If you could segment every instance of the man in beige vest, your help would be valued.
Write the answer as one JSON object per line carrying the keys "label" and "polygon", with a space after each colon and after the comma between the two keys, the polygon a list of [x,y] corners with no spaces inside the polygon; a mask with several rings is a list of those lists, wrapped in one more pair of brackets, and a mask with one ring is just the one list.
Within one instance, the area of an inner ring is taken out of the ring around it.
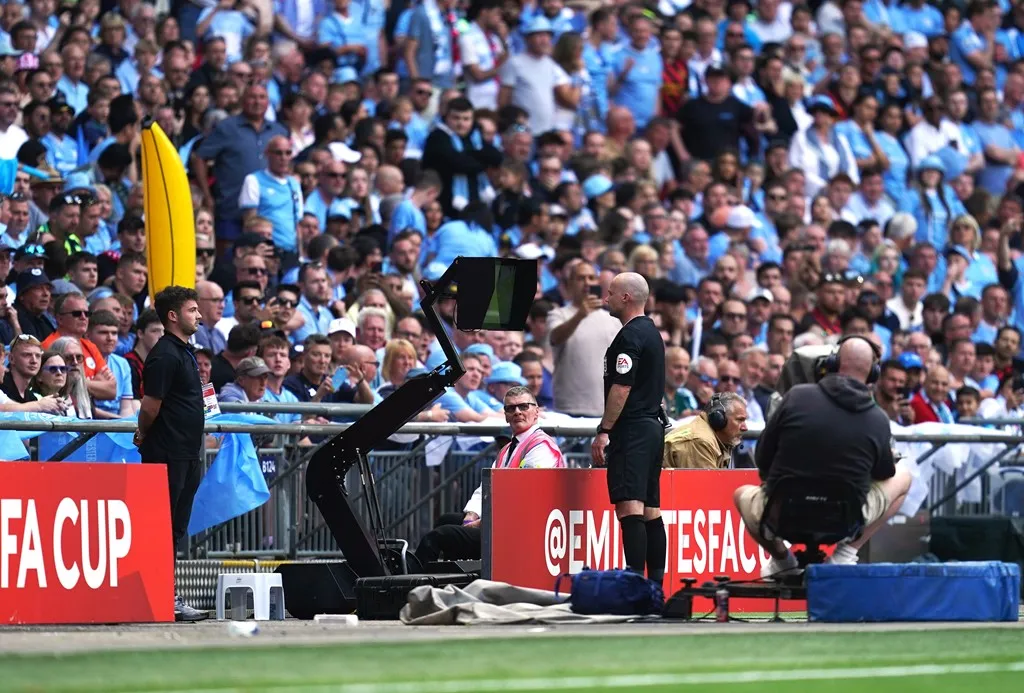
{"label": "man in beige vest", "polygon": [[728,467],[733,448],[739,444],[743,432],[747,430],[747,410],[745,400],[738,394],[726,392],[714,395],[706,407],[696,418],[666,434],[663,467],[685,469],[720,469]]}

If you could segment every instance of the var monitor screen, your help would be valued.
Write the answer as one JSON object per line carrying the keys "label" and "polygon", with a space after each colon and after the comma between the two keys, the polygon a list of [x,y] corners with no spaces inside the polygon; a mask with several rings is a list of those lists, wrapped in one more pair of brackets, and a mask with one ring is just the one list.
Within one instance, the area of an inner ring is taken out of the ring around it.
{"label": "var monitor screen", "polygon": [[537,289],[538,263],[534,260],[495,258],[462,258],[457,259],[456,271],[457,297],[456,321],[458,329],[467,330],[482,329],[520,331],[525,329],[525,323]]}

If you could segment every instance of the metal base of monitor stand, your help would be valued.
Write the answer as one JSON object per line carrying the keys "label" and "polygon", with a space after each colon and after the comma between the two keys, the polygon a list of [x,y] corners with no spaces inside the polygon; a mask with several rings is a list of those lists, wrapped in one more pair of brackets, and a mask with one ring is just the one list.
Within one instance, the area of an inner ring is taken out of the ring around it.
{"label": "metal base of monitor stand", "polygon": [[[341,551],[352,569],[360,577],[380,577],[401,572],[404,561],[395,559],[395,549],[386,538],[381,511],[367,454],[427,407],[465,373],[457,351],[434,306],[439,297],[446,293],[455,276],[457,259],[436,283],[420,282],[424,292],[421,308],[446,357],[446,361],[428,374],[410,379],[344,431],[322,445],[308,463],[306,478],[307,494],[317,506]],[[353,506],[344,484],[346,473],[357,464],[369,509],[365,522]]]}

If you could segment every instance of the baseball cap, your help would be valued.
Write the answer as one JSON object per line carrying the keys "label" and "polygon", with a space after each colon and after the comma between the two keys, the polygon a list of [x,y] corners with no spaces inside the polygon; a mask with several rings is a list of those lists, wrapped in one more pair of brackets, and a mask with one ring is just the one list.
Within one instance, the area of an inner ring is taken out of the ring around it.
{"label": "baseball cap", "polygon": [[270,371],[263,358],[256,356],[248,357],[241,360],[235,370],[236,376],[259,376],[268,374]]}
{"label": "baseball cap", "polygon": [[486,384],[505,383],[513,383],[523,386],[527,385],[527,381],[522,376],[521,367],[515,363],[509,362],[501,362],[493,365],[491,375],[486,379]]}
{"label": "baseball cap", "polygon": [[356,332],[354,323],[349,318],[335,318],[329,324],[328,335],[332,335],[341,332],[349,334],[354,340],[356,337],[355,331]]}
{"label": "baseball cap", "polygon": [[614,189],[614,185],[611,179],[606,176],[599,174],[589,176],[584,182],[583,187],[583,193],[587,198],[592,199],[600,196]]}
{"label": "baseball cap", "polygon": [[745,302],[749,303],[758,300],[764,300],[770,303],[774,301],[773,295],[769,289],[761,287],[758,287],[749,294]]}
{"label": "baseball cap", "polygon": [[17,72],[29,70],[34,70],[39,68],[39,61],[38,57],[31,53],[24,53],[19,56],[16,64],[15,71]]}
{"label": "baseball cap", "polygon": [[17,281],[17,289],[20,294],[34,287],[42,285],[53,285],[48,276],[39,268],[33,268],[19,274]]}
{"label": "baseball cap", "polygon": [[57,94],[46,103],[54,114],[60,111],[64,111],[73,115],[74,113],[74,109],[67,101],[65,96],[61,92],[57,92]]}
{"label": "baseball cap", "polygon": [[554,251],[550,248],[544,248],[534,243],[527,243],[517,247],[514,252],[518,258],[529,260],[536,260],[542,258],[549,260],[553,259]]}
{"label": "baseball cap", "polygon": [[328,148],[335,160],[343,162],[347,164],[354,164],[359,162],[361,158],[360,153],[352,149],[346,144],[342,142],[332,142],[328,144]]}
{"label": "baseball cap", "polygon": [[752,228],[755,224],[755,215],[748,207],[740,205],[730,209],[725,226],[732,229],[747,229]]}
{"label": "baseball cap", "polygon": [[525,36],[536,33],[554,33],[554,29],[550,20],[546,17],[542,15],[536,15],[530,20],[522,30],[522,34]]}
{"label": "baseball cap", "polygon": [[722,65],[711,65],[706,68],[705,75],[705,80],[713,78],[728,77],[729,75],[726,69]]}
{"label": "baseball cap", "polygon": [[16,261],[28,257],[35,257],[46,258],[46,253],[42,245],[36,244],[27,244],[22,246],[15,251],[14,260]]}
{"label": "baseball cap", "polygon": [[898,357],[898,361],[906,370],[917,369],[923,369],[924,365],[923,362],[918,354],[911,352],[904,352]]}

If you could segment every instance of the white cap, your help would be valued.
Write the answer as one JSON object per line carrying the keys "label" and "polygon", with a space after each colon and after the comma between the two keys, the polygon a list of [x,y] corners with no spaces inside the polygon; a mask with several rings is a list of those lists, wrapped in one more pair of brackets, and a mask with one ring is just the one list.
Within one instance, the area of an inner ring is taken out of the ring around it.
{"label": "white cap", "polygon": [[361,154],[352,149],[346,144],[342,142],[332,142],[328,144],[328,148],[335,160],[348,164],[354,164],[359,162],[361,158]]}
{"label": "white cap", "polygon": [[515,251],[516,256],[522,259],[535,260],[543,258],[550,260],[553,256],[553,252],[550,248],[542,247],[534,243],[526,243],[516,248]]}
{"label": "white cap", "polygon": [[770,303],[774,301],[773,293],[769,289],[761,287],[756,287],[747,297],[746,302],[749,303],[757,299],[765,299]]}
{"label": "white cap", "polygon": [[349,334],[354,340],[356,337],[356,331],[354,323],[349,318],[335,318],[329,324],[328,335],[332,335],[341,332]]}
{"label": "white cap", "polygon": [[754,213],[746,206],[740,205],[731,209],[728,215],[726,223],[726,228],[739,229],[751,228],[755,226],[756,221]]}
{"label": "white cap", "polygon": [[921,48],[927,48],[928,44],[928,41],[925,35],[916,31],[909,31],[904,34],[903,39],[903,45],[905,50]]}

